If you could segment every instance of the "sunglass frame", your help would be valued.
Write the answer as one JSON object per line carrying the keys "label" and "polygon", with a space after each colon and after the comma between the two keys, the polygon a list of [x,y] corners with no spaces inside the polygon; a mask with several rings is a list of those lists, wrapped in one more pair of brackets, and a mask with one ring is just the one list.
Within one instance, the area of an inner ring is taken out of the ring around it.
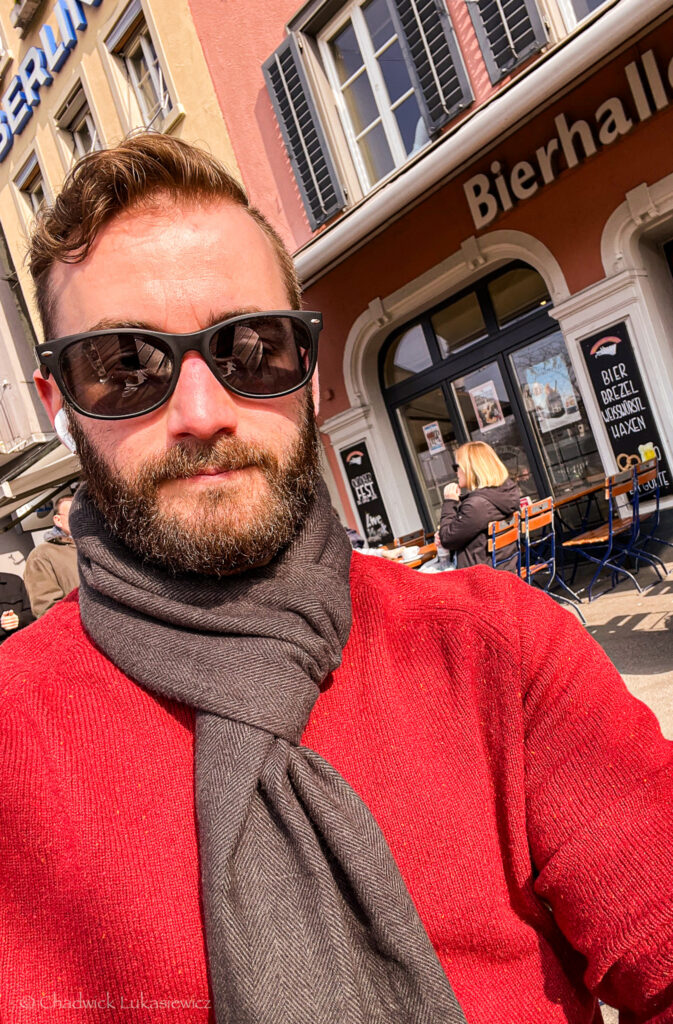
{"label": "sunglass frame", "polygon": [[[48,341],[36,347],[41,373],[45,379],[52,375],[60,391],[74,409],[83,416],[99,420],[118,420],[135,418],[149,414],[159,408],[169,400],[177,384],[184,355],[191,350],[199,352],[218,382],[227,390],[238,396],[252,400],[263,400],[285,397],[304,387],[311,380],[317,365],[319,336],[323,325],[322,314],[316,311],[290,310],[272,310],[245,314],[225,320],[197,332],[182,334],[168,333],[131,327],[113,328],[70,335]],[[138,335],[162,341],[169,349],[174,360],[172,375],[166,393],[161,399],[142,411],[117,415],[91,413],[81,408],[65,384],[60,367],[60,360],[64,351],[72,344],[110,335]],[[209,351],[210,341],[219,330],[249,321],[269,317],[282,317],[300,321],[309,329],[310,345],[309,361],[305,375],[300,383],[286,390],[268,395],[251,395],[239,390],[219,377]]]}

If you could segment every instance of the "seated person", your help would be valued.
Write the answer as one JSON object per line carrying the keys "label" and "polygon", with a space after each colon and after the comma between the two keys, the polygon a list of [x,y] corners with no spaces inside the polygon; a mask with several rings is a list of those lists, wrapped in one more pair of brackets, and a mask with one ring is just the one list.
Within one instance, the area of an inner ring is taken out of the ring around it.
{"label": "seated person", "polygon": [[[464,444],[456,452],[454,467],[459,482],[446,484],[438,534],[438,543],[456,555],[457,569],[480,564],[491,564],[492,560],[488,547],[488,524],[493,521],[506,519],[519,509],[520,493],[516,484],[509,478],[507,469],[494,450],[486,443],[477,441]],[[511,559],[499,567],[516,572],[515,549],[512,545]],[[507,559],[506,547],[498,557]],[[468,493],[461,498],[462,489],[467,489]]]}

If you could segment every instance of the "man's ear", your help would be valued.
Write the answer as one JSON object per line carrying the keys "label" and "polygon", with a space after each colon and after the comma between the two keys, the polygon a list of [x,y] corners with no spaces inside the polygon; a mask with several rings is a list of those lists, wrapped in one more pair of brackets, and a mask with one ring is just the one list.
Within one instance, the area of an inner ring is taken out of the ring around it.
{"label": "man's ear", "polygon": [[51,375],[46,379],[42,376],[42,372],[38,369],[33,372],[33,377],[38,394],[50,420],[53,426],[57,412],[63,405],[63,399],[60,391]]}
{"label": "man's ear", "polygon": [[320,406],[320,399],[319,376],[317,368],[316,368],[311,381],[312,393],[316,419],[318,415]]}

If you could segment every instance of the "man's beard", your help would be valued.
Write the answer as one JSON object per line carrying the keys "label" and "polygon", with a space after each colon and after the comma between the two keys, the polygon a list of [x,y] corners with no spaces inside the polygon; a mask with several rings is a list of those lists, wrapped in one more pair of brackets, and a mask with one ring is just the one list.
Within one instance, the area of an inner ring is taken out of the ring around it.
{"label": "man's beard", "polygon": [[[207,444],[178,442],[167,451],[146,461],[132,480],[125,479],[98,451],[68,407],[69,430],[75,442],[89,494],[113,534],[142,560],[158,564],[173,574],[189,572],[223,576],[267,563],[290,542],[310,509],[320,477],[320,444],[311,394],[307,388],[297,439],[281,460],[266,447],[230,436]],[[216,484],[189,496],[191,514],[186,517],[159,505],[159,486],[162,482],[192,476],[214,468],[221,472],[236,470],[255,466],[267,482],[266,493],[255,501],[256,507],[242,509],[239,488]]]}

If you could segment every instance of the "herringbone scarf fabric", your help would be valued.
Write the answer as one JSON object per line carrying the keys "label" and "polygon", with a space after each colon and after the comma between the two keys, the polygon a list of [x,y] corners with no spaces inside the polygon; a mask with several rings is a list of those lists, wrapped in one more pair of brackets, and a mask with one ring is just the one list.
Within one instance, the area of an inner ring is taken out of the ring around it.
{"label": "herringbone scarf fabric", "polygon": [[268,566],[224,579],[195,576],[173,577],[141,563],[110,535],[83,487],[78,490],[70,519],[79,554],[81,617],[90,636],[119,668],[151,692],[183,703],[196,710],[196,798],[208,958],[217,1023],[226,1024],[464,1024],[464,1017],[419,918],[385,840],[369,810],[342,777],[320,756],[299,743],[325,675],[338,666],[351,624],[349,581],[350,544],[333,513],[323,484],[310,513],[291,545]]}

